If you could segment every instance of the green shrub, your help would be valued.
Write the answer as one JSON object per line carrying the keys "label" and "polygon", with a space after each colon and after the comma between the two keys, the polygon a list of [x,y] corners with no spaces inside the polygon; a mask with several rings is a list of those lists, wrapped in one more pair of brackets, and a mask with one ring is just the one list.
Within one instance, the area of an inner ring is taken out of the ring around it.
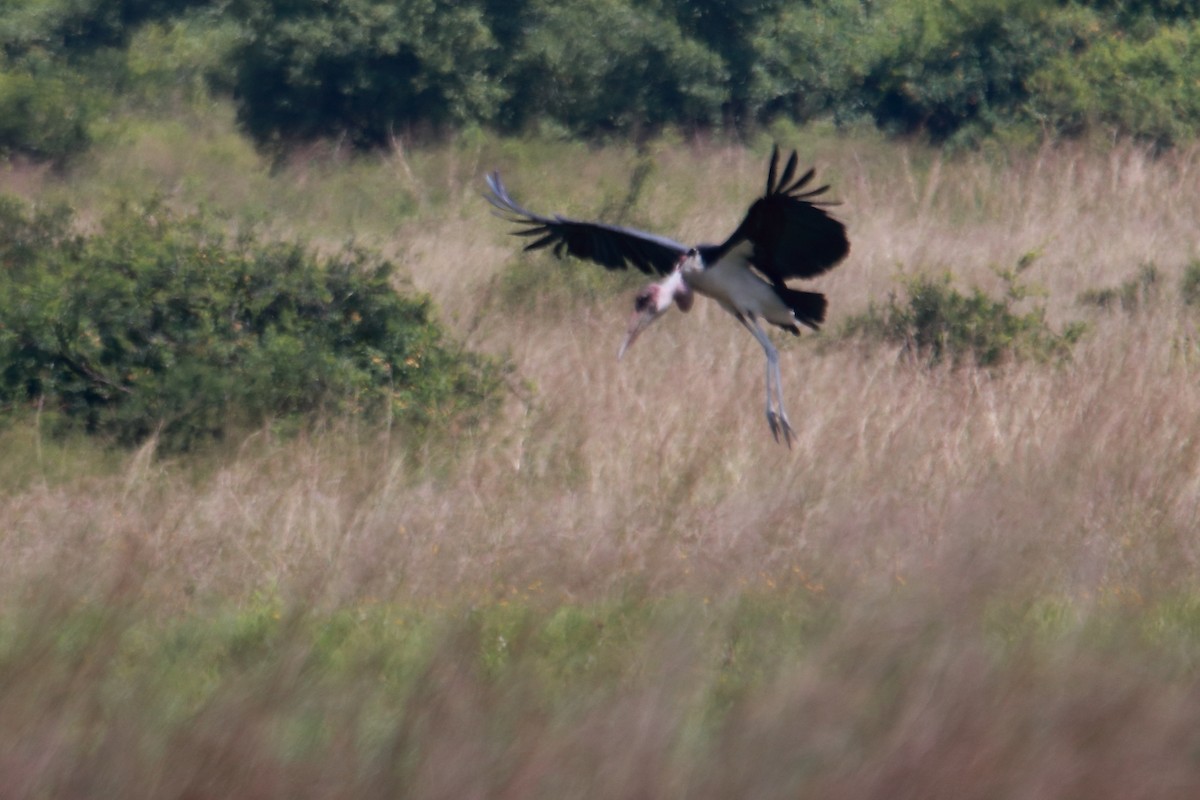
{"label": "green shrub", "polygon": [[[1014,312],[1014,305],[1028,295],[1027,289],[1016,281],[1017,271],[1000,272],[1007,285],[1007,291],[1001,299],[992,298],[977,287],[965,295],[953,287],[949,275],[938,278],[918,276],[905,281],[903,298],[892,294],[883,308],[872,304],[864,314],[850,318],[844,329],[844,334],[901,344],[911,356],[932,366],[948,361],[955,365],[971,363],[981,367],[992,367],[1013,359],[1056,360],[1069,357],[1072,347],[1085,330],[1080,323],[1069,324],[1060,334],[1049,327],[1041,307],[1025,313]],[[1029,263],[1024,260],[1018,271]]]}
{"label": "green shrub", "polygon": [[1109,287],[1084,291],[1079,297],[1080,304],[1095,306],[1105,310],[1119,308],[1124,311],[1131,312],[1137,311],[1151,301],[1158,289],[1160,277],[1158,270],[1153,264],[1145,264],[1139,270],[1136,276],[1115,287]]}
{"label": "green shrub", "polygon": [[30,211],[12,200],[0,205],[0,403],[11,410],[33,402],[57,412],[65,424],[132,444],[158,432],[162,448],[176,450],[272,419],[339,414],[394,420],[422,429],[484,412],[497,395],[498,366],[452,347],[437,324],[428,298],[399,296],[390,285],[391,265],[362,250],[348,249],[334,257],[318,257],[299,244],[258,242],[246,235],[230,243],[202,216],[179,217],[160,204],[125,208],[104,221],[101,232],[86,238],[72,233],[70,214],[62,211]]}

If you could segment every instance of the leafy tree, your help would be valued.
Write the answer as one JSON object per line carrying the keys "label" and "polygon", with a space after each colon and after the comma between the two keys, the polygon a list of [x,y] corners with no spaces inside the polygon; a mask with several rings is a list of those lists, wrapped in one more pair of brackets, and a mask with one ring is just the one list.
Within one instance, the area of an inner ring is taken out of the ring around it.
{"label": "leafy tree", "polygon": [[862,89],[872,62],[861,46],[870,29],[871,18],[868,7],[858,0],[814,0],[808,3],[786,4],[773,14],[757,18],[749,46],[750,52],[744,84],[745,104],[758,120],[766,121],[778,115],[802,122],[828,113],[839,119],[855,118],[867,111]]}
{"label": "leafy tree", "polygon": [[1195,19],[1200,17],[1200,1],[1196,0],[1084,0],[1083,5],[1097,9],[1114,19],[1117,29],[1127,29],[1132,26],[1153,25],[1161,23]]}
{"label": "leafy tree", "polygon": [[85,90],[69,71],[51,67],[37,71],[8,65],[0,58],[0,157],[13,151],[53,160],[63,160],[87,147],[91,140],[89,123],[99,106],[96,98]]}
{"label": "leafy tree", "polygon": [[514,131],[542,127],[576,136],[637,135],[674,125],[690,129],[763,124],[781,116],[800,123],[823,115],[841,121],[868,117],[886,131],[965,146],[1008,126],[1070,135],[1099,127],[1169,145],[1195,136],[1200,123],[1199,0],[796,0],[399,0],[11,0],[0,7],[0,155],[16,152],[63,161],[87,146],[96,122],[114,108],[168,109],[181,98],[204,96],[214,87],[233,94],[243,128],[261,143],[281,146],[318,137],[343,138],[360,148],[386,145],[395,131],[438,133],[469,124]]}
{"label": "leafy tree", "polygon": [[513,84],[519,88],[512,102],[520,109],[511,116],[522,123],[548,117],[576,133],[592,134],[609,131],[636,132],[672,123],[689,125],[717,123],[726,98],[725,71],[721,59],[697,41],[687,37],[673,18],[625,0],[595,0],[566,4],[552,0],[533,0],[528,11],[528,31],[517,59]]}
{"label": "leafy tree", "polygon": [[246,31],[244,43],[234,54],[239,115],[248,130],[261,141],[347,135],[355,145],[382,145],[394,130],[413,125],[452,125],[493,119],[505,91],[494,77],[493,62],[499,55],[480,2],[446,0],[340,0],[336,2],[285,0],[257,0],[240,4],[239,9]]}
{"label": "leafy tree", "polygon": [[1151,36],[1141,41],[1127,38],[1105,37],[1094,42],[1084,53],[1059,55],[1033,78],[1032,85],[1038,90],[1032,108],[1052,127],[1068,133],[1100,126],[1153,141],[1164,146],[1194,137],[1200,129],[1200,22],[1158,27]]}
{"label": "leafy tree", "polygon": [[114,96],[125,87],[126,73],[122,50],[140,23],[209,4],[213,0],[9,0],[0,7],[0,157],[14,152],[62,162],[87,148],[91,141],[94,121],[112,105]]}
{"label": "leafy tree", "polygon": [[[810,7],[778,0],[715,0],[703,3],[676,0],[668,4],[685,36],[702,44],[704,48],[720,58],[725,76],[726,95],[724,104],[725,118],[737,124],[752,124],[759,116],[763,101],[756,89],[756,71],[765,54],[759,49],[776,41],[771,34],[787,36],[790,32],[772,31],[763,37],[764,28],[770,28],[772,22],[789,9],[805,10]],[[819,58],[814,52],[810,57]]]}
{"label": "leafy tree", "polygon": [[193,8],[214,5],[214,0],[6,0],[5,7],[0,13],[0,47],[9,58],[35,50],[49,51],[71,58],[103,48],[116,48],[126,44],[138,25],[146,21],[167,18]]}
{"label": "leafy tree", "polygon": [[1075,47],[1080,39],[1079,19],[1039,0],[911,0],[890,6],[874,23],[866,50],[876,54],[865,77],[864,91],[878,123],[884,128],[905,133],[924,130],[936,141],[969,141],[1018,116],[1030,96],[1029,79],[1052,56]]}

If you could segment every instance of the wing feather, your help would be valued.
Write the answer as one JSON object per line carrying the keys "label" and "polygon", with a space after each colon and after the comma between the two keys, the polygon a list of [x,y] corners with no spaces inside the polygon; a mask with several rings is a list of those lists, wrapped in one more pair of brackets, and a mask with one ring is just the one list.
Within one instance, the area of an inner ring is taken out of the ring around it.
{"label": "wing feather", "polygon": [[798,163],[798,155],[796,151],[793,151],[787,162],[786,166],[777,186],[781,188],[789,184],[795,173]]}
{"label": "wing feather", "polygon": [[[815,168],[810,168],[803,176],[789,186],[781,190],[787,194],[794,194],[801,188],[807,184],[815,176]],[[818,194],[828,189],[827,185],[811,191],[804,196]]]}
{"label": "wing feather", "polygon": [[528,210],[512,199],[496,171],[485,178],[491,193],[483,196],[498,210],[492,213],[508,222],[527,227],[512,231],[514,235],[539,238],[524,247],[526,251],[539,249],[553,245],[553,252],[561,258],[565,252],[577,258],[591,261],[611,270],[624,269],[631,265],[647,274],[670,274],[680,256],[688,251],[688,247],[669,238],[622,226],[576,220],[558,215],[547,217]]}
{"label": "wing feather", "polygon": [[[523,249],[526,251],[531,251],[544,248],[557,241],[555,235],[546,235],[536,241],[526,245]],[[534,231],[522,231],[516,232],[516,235],[526,236],[537,235],[542,231],[532,230]]]}
{"label": "wing feather", "polygon": [[844,225],[822,208],[835,203],[814,199],[829,189],[828,185],[800,192],[813,178],[816,170],[810,169],[793,182],[798,160],[797,154],[794,150],[776,182],[778,150],[776,146],[769,162],[767,192],[752,204],[742,222],[726,242],[716,248],[718,257],[746,241],[752,244],[751,264],[777,285],[783,285],[787,278],[810,278],[831,269],[848,254],[849,245]]}
{"label": "wing feather", "polygon": [[774,144],[768,170],[767,182],[764,194],[769,195],[775,191],[776,187],[776,178],[779,153],[778,144]]}

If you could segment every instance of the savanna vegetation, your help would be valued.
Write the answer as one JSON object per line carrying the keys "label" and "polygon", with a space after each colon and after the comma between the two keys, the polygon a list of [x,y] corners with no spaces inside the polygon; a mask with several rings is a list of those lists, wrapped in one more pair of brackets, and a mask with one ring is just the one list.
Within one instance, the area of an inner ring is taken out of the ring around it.
{"label": "savanna vegetation", "polygon": [[132,108],[163,108],[208,90],[233,102],[243,128],[262,146],[274,150],[329,137],[362,148],[385,146],[396,136],[434,136],[469,126],[556,136],[645,137],[667,129],[748,131],[774,120],[832,120],[841,125],[872,124],[890,133],[918,135],[949,146],[974,146],[992,137],[1027,143],[1041,138],[1115,133],[1163,146],[1194,138],[1200,125],[1200,21],[1190,0],[804,0],[725,0],[700,4],[678,0],[454,0],[349,0],[337,3],[290,0],[12,0],[0,12],[0,150],[65,161],[107,134],[114,115]]}
{"label": "savanna vegetation", "polygon": [[[160,3],[18,0],[0,14],[0,237],[0,795],[15,797],[1191,797],[1200,787],[1200,436],[1200,160],[1188,98],[1196,10],[1189,2],[708,4],[642,3]],[[759,189],[773,141],[817,165],[853,240],[847,262],[810,285],[831,300],[823,332],[779,339],[795,449],[772,443],[763,415],[759,346],[712,303],[669,315],[618,364],[615,354],[640,277],[525,253],[479,197],[493,168],[532,209],[609,219],[696,241],[728,232]]]}

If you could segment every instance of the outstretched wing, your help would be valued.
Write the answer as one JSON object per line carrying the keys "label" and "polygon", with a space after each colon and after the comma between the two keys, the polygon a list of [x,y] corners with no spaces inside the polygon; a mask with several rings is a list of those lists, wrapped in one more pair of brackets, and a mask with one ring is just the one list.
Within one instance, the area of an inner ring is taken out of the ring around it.
{"label": "outstretched wing", "polygon": [[498,216],[510,222],[528,226],[513,233],[518,236],[538,237],[523,248],[527,251],[553,246],[554,255],[561,257],[564,251],[578,258],[590,260],[611,270],[627,268],[630,264],[647,274],[669,274],[681,256],[688,252],[688,247],[671,239],[626,227],[595,222],[583,222],[559,216],[546,217],[527,210],[511,198],[498,173],[487,175],[487,183],[492,193],[484,197],[499,210]]}
{"label": "outstretched wing", "polygon": [[818,275],[832,268],[848,254],[849,246],[844,225],[821,208],[835,203],[814,199],[829,189],[828,184],[802,192],[816,174],[813,168],[794,181],[798,155],[793,151],[781,175],[777,175],[779,152],[776,146],[772,154],[764,196],[753,203],[743,221],[726,242],[719,246],[718,251],[724,254],[746,240],[752,244],[753,250],[750,260],[753,266],[779,286],[788,278],[806,278]]}

